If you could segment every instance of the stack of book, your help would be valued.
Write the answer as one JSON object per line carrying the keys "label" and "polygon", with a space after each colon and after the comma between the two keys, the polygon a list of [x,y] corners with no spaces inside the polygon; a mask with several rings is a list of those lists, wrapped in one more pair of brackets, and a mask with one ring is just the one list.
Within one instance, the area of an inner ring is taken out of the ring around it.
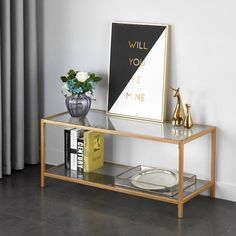
{"label": "stack of book", "polygon": [[64,148],[65,164],[65,168],[71,170],[75,170],[81,173],[86,172],[90,172],[102,167],[104,163],[104,134],[96,131],[90,131],[79,129],[64,129]]}

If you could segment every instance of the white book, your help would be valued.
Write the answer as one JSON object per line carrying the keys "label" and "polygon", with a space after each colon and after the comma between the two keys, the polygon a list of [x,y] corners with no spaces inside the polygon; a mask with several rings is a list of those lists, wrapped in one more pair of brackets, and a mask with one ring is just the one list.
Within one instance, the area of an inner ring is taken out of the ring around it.
{"label": "white book", "polygon": [[70,157],[71,170],[77,170],[77,153],[72,153],[71,152]]}
{"label": "white book", "polygon": [[70,177],[73,178],[77,178],[77,172],[78,171],[72,170],[70,172]]}
{"label": "white book", "polygon": [[77,129],[73,129],[71,130],[70,131],[70,148],[72,149],[76,149],[77,147]]}
{"label": "white book", "polygon": [[70,149],[78,150],[77,149],[77,143],[78,139],[82,136],[82,130],[80,129],[74,129],[70,130]]}

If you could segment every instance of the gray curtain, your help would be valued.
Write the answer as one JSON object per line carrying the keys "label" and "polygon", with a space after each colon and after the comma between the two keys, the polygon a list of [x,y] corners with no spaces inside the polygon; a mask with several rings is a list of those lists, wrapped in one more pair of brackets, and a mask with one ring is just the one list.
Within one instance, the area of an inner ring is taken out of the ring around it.
{"label": "gray curtain", "polygon": [[37,68],[36,13],[36,0],[0,0],[0,178],[4,175],[10,175],[13,168],[19,170],[24,168],[24,164],[35,164],[39,162],[38,105],[38,89]]}

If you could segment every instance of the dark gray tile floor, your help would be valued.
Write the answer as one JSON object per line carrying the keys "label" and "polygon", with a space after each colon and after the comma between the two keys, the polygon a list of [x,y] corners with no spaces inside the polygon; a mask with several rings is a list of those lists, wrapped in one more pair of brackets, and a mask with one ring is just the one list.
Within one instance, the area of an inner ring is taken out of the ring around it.
{"label": "dark gray tile floor", "polygon": [[41,189],[39,185],[40,171],[40,167],[38,166],[29,166],[23,171],[15,171],[11,177],[5,177],[0,182],[0,236],[18,236],[22,235],[27,236],[47,235],[52,236],[70,235],[85,236],[147,236],[161,236],[172,235],[200,236],[211,235],[213,236],[236,235],[236,203],[220,200],[213,200],[207,197],[200,196],[185,204],[184,211],[184,220],[177,220],[177,207],[174,205],[121,194],[51,179],[47,179],[47,184],[45,189]]}

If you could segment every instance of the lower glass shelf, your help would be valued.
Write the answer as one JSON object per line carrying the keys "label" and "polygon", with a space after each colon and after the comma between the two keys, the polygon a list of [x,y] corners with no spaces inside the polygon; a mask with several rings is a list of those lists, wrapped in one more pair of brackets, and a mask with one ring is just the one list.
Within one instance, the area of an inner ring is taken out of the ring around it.
{"label": "lower glass shelf", "polygon": [[[143,197],[151,199],[163,201],[178,204],[178,194],[171,196],[165,196],[161,194],[147,192],[145,191],[118,186],[115,183],[115,177],[126,171],[132,167],[122,165],[105,162],[103,167],[94,171],[90,173],[82,173],[84,174],[77,173],[77,171],[65,169],[64,164],[57,166],[52,167],[48,169],[44,172],[44,176],[52,178],[59,179],[70,182],[78,183],[86,185],[110,190],[124,193]],[[184,190],[183,195],[183,201],[186,202],[195,196],[211,187],[210,181],[197,179],[196,183]]]}

